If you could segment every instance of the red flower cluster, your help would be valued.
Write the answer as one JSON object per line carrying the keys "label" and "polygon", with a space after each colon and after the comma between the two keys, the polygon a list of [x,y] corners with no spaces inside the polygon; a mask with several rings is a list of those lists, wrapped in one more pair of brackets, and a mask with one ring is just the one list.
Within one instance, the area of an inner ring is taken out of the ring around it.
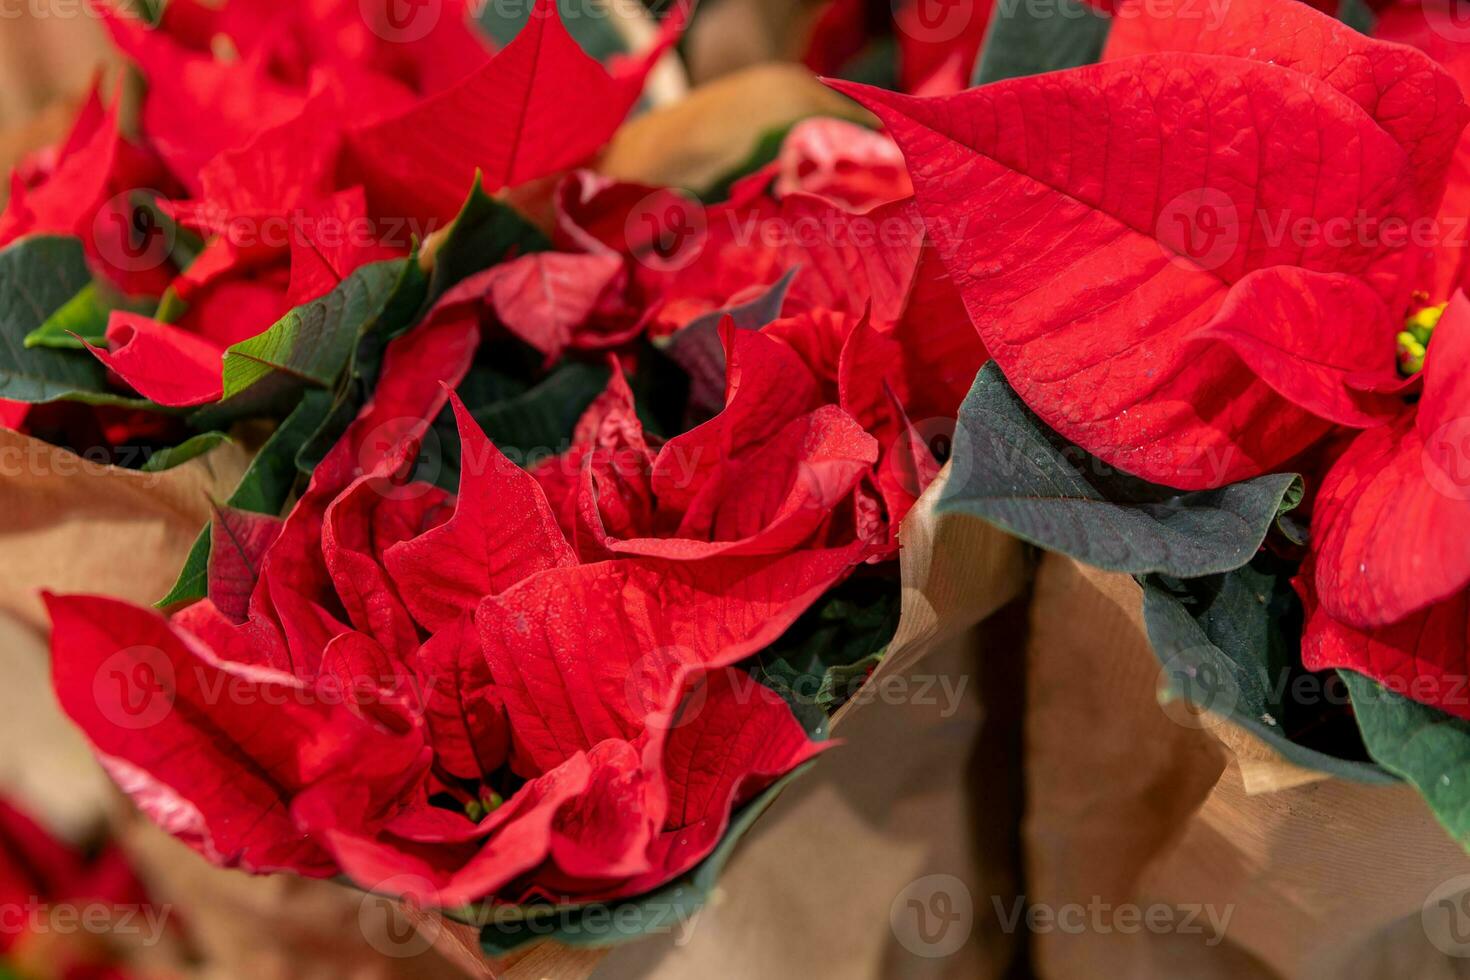
{"label": "red flower cluster", "polygon": [[[421,324],[390,345],[376,392],[285,519],[225,510],[216,520],[207,599],[168,617],[102,597],[50,597],[56,689],[63,705],[137,804],[212,861],[245,869],[334,876],[441,907],[491,901],[587,901],[639,895],[693,867],[721,840],[734,809],[818,752],[784,700],[736,665],[775,643],[797,618],[866,563],[892,559],[899,523],[939,469],[924,422],[952,419],[985,354],[935,263],[890,147],[859,128],[825,125],[797,133],[785,159],[703,214],[705,235],[671,267],[637,238],[640,208],[678,195],[577,174],[556,194],[556,235],[579,252],[533,254],[489,269],[447,292]],[[523,470],[500,452],[455,393],[486,341],[511,335],[555,358],[564,350],[615,346],[610,383],[582,417],[567,451]],[[714,378],[712,416],[667,439],[646,432],[627,378],[647,355],[618,345],[649,324],[682,362],[695,386]],[[461,482],[454,497],[413,476],[424,438],[447,404],[456,418]],[[742,323],[739,304],[775,294],[767,324]],[[823,169],[788,165],[798,152],[860,162]]]}
{"label": "red flower cluster", "polygon": [[[180,407],[212,403],[221,397],[221,358],[227,346],[261,333],[293,308],[328,293],[358,267],[397,255],[453,219],[478,171],[488,192],[558,174],[590,158],[606,142],[638,99],[650,69],[682,31],[686,7],[679,7],[650,51],[605,68],[571,40],[552,0],[539,0],[525,29],[493,56],[459,0],[436,6],[420,31],[391,17],[392,0],[318,0],[291,4],[170,2],[155,27],[95,0],[116,46],[136,64],[146,82],[136,142],[120,132],[118,104],[106,108],[95,94],[64,144],[30,159],[16,175],[9,207],[0,221],[0,246],[27,234],[50,233],[82,237],[98,273],[128,294],[173,297],[170,323],[118,311],[107,327],[107,347],[92,350],[128,387],[160,405]],[[177,253],[181,235],[199,235],[203,251],[185,263]],[[25,425],[21,409],[8,407],[6,424]]]}
{"label": "red flower cluster", "polygon": [[[1385,10],[1379,33],[1423,49],[1366,37],[1306,5],[1282,0],[1234,0],[1215,24],[1180,7],[1121,4],[1101,64],[991,85],[946,98],[916,99],[856,86],[842,86],[883,118],[904,151],[931,235],[959,212],[983,217],[965,236],[934,236],[971,319],[1012,386],[1051,427],[1107,463],[1165,486],[1200,490],[1287,468],[1304,452],[1340,452],[1315,498],[1309,562],[1299,583],[1309,610],[1303,656],[1308,668],[1350,667],[1464,717],[1470,709],[1443,701],[1450,677],[1470,670],[1466,621],[1470,560],[1456,533],[1467,521],[1466,452],[1470,390],[1461,380],[1470,342],[1470,302],[1464,298],[1470,146],[1463,138],[1468,47],[1431,28],[1433,10]],[[1413,347],[1404,363],[1417,372],[1427,334],[1437,320],[1422,377],[1405,382],[1396,370],[1396,341]]]}

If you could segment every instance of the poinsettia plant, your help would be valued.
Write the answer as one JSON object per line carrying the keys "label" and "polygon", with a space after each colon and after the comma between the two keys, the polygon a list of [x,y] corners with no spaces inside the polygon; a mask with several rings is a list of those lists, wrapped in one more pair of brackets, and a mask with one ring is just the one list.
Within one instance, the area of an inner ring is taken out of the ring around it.
{"label": "poinsettia plant", "polygon": [[[179,0],[154,24],[113,11],[105,22],[147,82],[130,147],[147,150],[165,188],[122,225],[71,212],[28,224],[10,250],[69,249],[85,294],[29,330],[55,344],[34,349],[106,372],[106,390],[71,402],[140,401],[195,430],[220,431],[241,418],[279,421],[232,497],[219,503],[172,591],[152,610],[100,595],[48,595],[56,693],[114,779],[143,811],[211,862],[244,871],[336,878],[480,925],[490,954],[548,936],[601,944],[657,928],[700,904],[737,838],[791,776],[826,748],[830,719],[864,684],[898,627],[900,529],[943,466],[959,405],[986,356],[926,230],[899,147],[881,132],[837,119],[804,119],[717,187],[662,187],[609,179],[586,167],[640,100],[650,69],[677,38],[689,11],[675,6],[650,50],[598,63],[547,0],[496,51],[463,19],[409,40],[344,4],[202,6]],[[171,242],[157,305],[131,304],[138,285],[107,274],[112,232],[138,238],[141,214]],[[12,198],[17,221],[53,200],[78,201],[55,170]],[[393,217],[426,233],[398,243],[382,233]],[[115,113],[97,103],[104,141],[121,142]],[[284,229],[284,244],[248,232]],[[611,904],[613,931],[595,924]]]}
{"label": "poinsettia plant", "polygon": [[453,223],[477,174],[487,193],[549,179],[593,157],[637,102],[649,72],[683,29],[689,5],[676,4],[652,47],[601,64],[573,40],[550,2],[519,12],[526,25],[498,48],[458,2],[418,24],[398,24],[392,3],[233,4],[169,3],[158,12],[99,0],[92,7],[143,83],[140,97],[93,91],[64,142],[29,157],[14,174],[0,229],[6,296],[32,289],[35,302],[6,304],[6,357],[0,368],[0,423],[73,447],[190,448],[160,456],[147,451],[116,455],[123,464],[175,465],[217,443],[239,418],[283,416],[304,390],[339,387],[353,380],[352,354],[369,333],[391,337],[458,277],[521,253],[526,233],[507,222],[504,238],[468,244],[475,258],[421,282],[422,246]]}
{"label": "poinsettia plant", "polygon": [[[1121,3],[1104,19],[1017,17],[990,34],[975,77],[993,84],[927,98],[842,82],[839,87],[878,114],[902,150],[938,254],[991,357],[962,408],[954,475],[941,506],[983,517],[1033,542],[1141,580],[1149,633],[1174,690],[1232,718],[1295,762],[1356,779],[1412,781],[1455,837],[1470,842],[1459,775],[1470,752],[1464,603],[1470,568],[1454,530],[1466,501],[1462,385],[1470,303],[1466,298],[1466,39],[1436,2],[1345,8],[1344,19],[1291,0],[1236,0],[1208,14],[1189,5]],[[1039,57],[1018,71],[986,72],[1017,52],[990,49],[1021,31]],[[963,235],[946,234],[956,213],[982,215]]]}

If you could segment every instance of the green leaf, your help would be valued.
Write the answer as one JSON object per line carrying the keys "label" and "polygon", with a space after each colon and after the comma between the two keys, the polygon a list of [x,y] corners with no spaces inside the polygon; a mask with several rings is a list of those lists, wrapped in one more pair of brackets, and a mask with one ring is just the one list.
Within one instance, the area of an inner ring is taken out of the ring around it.
{"label": "green leaf", "polygon": [[25,340],[92,282],[81,243],[75,239],[44,236],[22,239],[0,252],[0,398],[23,402],[40,403],[73,397],[81,393],[112,399],[103,365],[87,352],[26,346]]}
{"label": "green leaf", "polygon": [[1110,18],[1095,12],[1079,0],[998,0],[972,80],[975,85],[1091,64],[1100,58],[1110,27]]}
{"label": "green leaf", "polygon": [[1366,35],[1372,35],[1375,29],[1378,17],[1364,0],[1341,0],[1338,12],[1338,19],[1345,24]]}
{"label": "green leaf", "polygon": [[1333,698],[1330,683],[1300,665],[1301,608],[1290,582],[1291,568],[1270,556],[1262,556],[1253,563],[1233,572],[1182,582],[1152,576],[1144,582],[1143,612],[1150,642],[1163,668],[1164,696],[1183,699],[1236,723],[1264,741],[1291,763],[1348,779],[1373,783],[1392,782],[1394,778],[1369,760],[1341,698]]}
{"label": "green leaf", "polygon": [[1440,823],[1461,846],[1470,849],[1470,723],[1391,691],[1366,676],[1346,670],[1339,672],[1347,686],[1362,735],[1372,757],[1386,769],[1408,781],[1421,794]]}
{"label": "green leaf", "polygon": [[[627,42],[616,26],[601,0],[560,0],[559,4],[567,30],[589,56],[601,61],[628,52]],[[504,47],[518,34],[528,20],[532,6],[527,3],[490,2],[479,4],[474,15],[479,26],[494,39],[498,47]]]}
{"label": "green leaf", "polygon": [[398,259],[370,264],[354,272],[327,295],[295,309],[263,333],[230,346],[223,357],[224,399],[234,397],[273,373],[280,372],[326,388],[335,385],[365,325],[379,316],[402,277],[404,260]]}
{"label": "green leaf", "polygon": [[25,337],[24,344],[26,348],[43,347],[84,351],[83,340],[95,344],[105,343],[106,329],[111,313],[117,309],[139,314],[151,314],[156,304],[150,299],[132,300],[122,296],[96,282],[90,282],[43,323]]}
{"label": "green leaf", "polygon": [[188,439],[179,445],[154,452],[140,468],[144,472],[162,472],[179,466],[210,451],[230,439],[224,432],[212,431],[198,434]]}
{"label": "green leaf", "polygon": [[[568,450],[576,422],[606,386],[611,372],[605,364],[567,361],[534,387],[505,398],[500,395],[514,391],[515,383],[502,379],[498,388],[493,376],[482,368],[473,374],[474,386],[464,392],[472,397],[489,397],[491,401],[479,405],[465,398],[466,407],[495,445],[512,460],[525,467]],[[433,425],[434,438],[426,439],[416,477],[454,492],[459,483],[460,447],[457,428],[452,411],[447,406]]]}
{"label": "green leaf", "polygon": [[[887,573],[868,575],[859,574],[840,585],[799,618],[775,643],[760,653],[752,667],[757,679],[782,695],[811,733],[825,738],[826,720],[859,690],[867,676],[878,663],[897,630],[902,596],[897,582]],[[811,713],[815,708],[821,718]]]}
{"label": "green leaf", "polygon": [[360,332],[346,371],[341,379],[332,404],[321,425],[301,447],[297,455],[297,466],[304,473],[311,473],[345,431],[376,385],[387,346],[391,340],[407,331],[417,320],[427,294],[429,280],[419,261],[416,249],[404,264],[401,276],[378,316],[366,324]]}
{"label": "green leaf", "polygon": [[788,124],[767,129],[761,134],[749,155],[739,164],[718,178],[697,196],[704,204],[712,204],[727,200],[734,186],[738,181],[775,162],[779,157],[783,144],[793,128],[808,116]]}
{"label": "green leaf", "polygon": [[[280,514],[299,476],[295,463],[296,452],[320,425],[330,406],[331,394],[318,390],[307,390],[298,405],[260,450],[226,503],[232,508],[266,514]],[[175,584],[168,594],[156,604],[158,608],[166,608],[207,597],[207,571],[210,548],[209,528],[205,527],[196,540]]]}
{"label": "green leaf", "polygon": [[665,353],[688,372],[690,379],[689,407],[693,422],[701,422],[719,412],[725,404],[726,360],[718,329],[726,316],[730,316],[738,329],[758,330],[780,317],[789,288],[800,268],[793,268],[762,294],[747,303],[712,312],[696,319],[672,335],[664,346]]}
{"label": "green leaf", "polygon": [[1069,555],[1101,569],[1139,574],[1160,573],[1184,579],[1225,572],[1245,565],[1256,553],[1284,507],[1288,506],[1300,478],[1290,474],[1269,475],[1215,490],[1181,493],[1122,473],[1076,448],[1046,427],[1019,399],[992,361],[983,368],[962,407],[954,442],[952,478],[939,503],[940,512],[960,512],[984,519],[1033,544]]}
{"label": "green leaf", "polygon": [[554,908],[500,907],[485,911],[488,922],[468,912],[464,920],[481,927],[480,941],[485,954],[498,959],[525,946],[544,940],[576,947],[605,947],[619,945],[653,933],[677,932],[686,927],[707,901],[737,845],[758,819],[775,801],[782,791],[812,768],[811,762],[784,777],[735,814],[723,839],[705,860],[684,876],[646,895],[613,903]]}
{"label": "green leaf", "polygon": [[431,304],[457,283],[508,258],[551,249],[551,243],[543,233],[511,206],[484,193],[479,173],[463,207],[435,252],[426,305]]}
{"label": "green leaf", "polygon": [[474,418],[503,452],[529,454],[550,450],[560,452],[567,449],[577,422],[596,397],[604,391],[610,377],[610,369],[604,364],[569,360],[543,381],[520,396],[501,401],[473,412]]}

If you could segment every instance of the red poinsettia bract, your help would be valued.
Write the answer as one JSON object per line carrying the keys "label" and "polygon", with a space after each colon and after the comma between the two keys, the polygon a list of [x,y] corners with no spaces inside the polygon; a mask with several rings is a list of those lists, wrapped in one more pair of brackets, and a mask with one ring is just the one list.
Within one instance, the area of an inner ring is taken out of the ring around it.
{"label": "red poinsettia bract", "polygon": [[[1099,65],[996,83],[946,98],[916,99],[861,87],[840,85],[883,117],[908,159],[920,209],[972,321],[1014,388],[1054,429],[1105,461],[1158,483],[1190,490],[1218,486],[1274,469],[1325,435],[1334,424],[1365,428],[1392,418],[1398,402],[1381,394],[1394,380],[1394,337],[1413,304],[1428,250],[1411,229],[1435,215],[1467,112],[1456,81],[1421,52],[1365,37],[1305,5],[1278,0],[1248,0],[1227,5],[1224,23],[1207,25],[1179,10],[1142,4],[1115,22],[1105,61]],[[945,233],[960,213],[976,217],[963,234]]]}
{"label": "red poinsettia bract", "polygon": [[[771,644],[811,604],[889,542],[873,477],[879,442],[824,394],[793,346],[763,332],[724,329],[731,379],[727,408],[710,421],[658,446],[642,432],[620,371],[583,420],[570,453],[526,473],[502,455],[449,390],[466,373],[478,342],[479,322],[449,310],[393,344],[376,397],[317,470],[307,491],[284,521],[229,511],[218,519],[210,571],[212,597],[170,617],[97,596],[50,597],[56,687],[64,708],[88,735],[116,779],[151,816],[215,862],[245,869],[336,876],[447,907],[483,900],[607,898],[641,893],[698,863],[722,836],[732,809],[817,752],[783,700],[732,665]],[[456,497],[408,478],[426,427],[452,400],[461,442],[461,483]]]}

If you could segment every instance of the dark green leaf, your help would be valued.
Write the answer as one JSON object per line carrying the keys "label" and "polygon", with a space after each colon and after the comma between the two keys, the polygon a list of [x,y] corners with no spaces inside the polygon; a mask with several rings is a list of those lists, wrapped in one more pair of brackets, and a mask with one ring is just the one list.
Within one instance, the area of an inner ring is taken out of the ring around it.
{"label": "dark green leaf", "polygon": [[843,79],[892,90],[899,90],[901,86],[898,71],[899,54],[897,41],[890,35],[875,40],[842,67],[838,75]]}
{"label": "dark green leaf", "polygon": [[299,401],[306,384],[300,379],[284,373],[277,372],[269,374],[248,388],[219,402],[202,406],[188,416],[189,423],[194,430],[227,429],[240,420],[262,418],[280,418],[290,413]]}
{"label": "dark green leaf", "polygon": [[377,318],[403,276],[403,259],[370,264],[355,271],[327,295],[295,309],[263,333],[231,346],[224,355],[224,398],[234,397],[273,373],[282,373],[328,388],[336,383],[365,326]]}
{"label": "dark green leaf", "polygon": [[179,466],[210,451],[229,439],[225,433],[217,431],[210,431],[193,436],[177,446],[166,448],[153,453],[140,468],[143,472],[162,472]]}
{"label": "dark green leaf", "polygon": [[550,249],[551,244],[544,234],[511,206],[484,193],[479,174],[464,205],[434,254],[434,263],[428,291],[427,303],[431,304],[457,283],[508,258]]}
{"label": "dark green leaf", "polygon": [[0,252],[0,398],[36,404],[71,397],[81,393],[111,399],[104,366],[86,351],[27,348],[25,340],[92,282],[80,241],[71,238],[33,237],[21,240]]}
{"label": "dark green leaf", "polygon": [[793,268],[765,292],[748,303],[712,312],[694,320],[671,337],[665,348],[666,354],[685,369],[690,378],[689,408],[692,420],[698,422],[716,414],[725,404],[726,360],[718,329],[728,315],[739,329],[758,330],[780,317],[789,288],[799,269]]}
{"label": "dark green leaf", "polygon": [[1376,26],[1377,18],[1372,9],[1364,0],[1341,0],[1338,12],[1338,19],[1354,29],[1366,35],[1372,35]]}
{"label": "dark green leaf", "polygon": [[855,576],[834,590],[796,621],[778,640],[758,655],[753,666],[756,678],[782,695],[811,733],[825,736],[826,718],[836,712],[856,692],[879,661],[897,629],[901,598],[898,584],[889,573]]}
{"label": "dark green leaf", "polygon": [[[558,0],[566,29],[590,57],[604,61],[614,55],[628,53],[627,42],[600,0]],[[514,39],[528,20],[531,8],[529,3],[488,2],[479,4],[475,12],[476,23],[502,47]]]}
{"label": "dark green leaf", "polygon": [[[320,425],[330,406],[331,394],[318,390],[305,391],[298,405],[260,450],[226,503],[232,508],[265,514],[279,515],[299,477],[294,458],[300,447]],[[205,598],[207,594],[207,569],[210,550],[209,531],[207,526],[197,538],[174,586],[156,606],[165,608]]]}
{"label": "dark green leaf", "polygon": [[566,450],[577,422],[595,398],[605,390],[610,376],[609,368],[605,364],[576,361],[569,361],[556,370],[542,382],[521,395],[474,411],[474,418],[503,452],[527,455],[548,451],[561,452]]}
{"label": "dark green leaf", "polygon": [[998,0],[971,83],[979,85],[1010,78],[1032,75],[1090,64],[1099,60],[1110,26],[1110,19],[1077,0]]}
{"label": "dark green leaf", "polygon": [[1145,581],[1143,611],[1150,641],[1163,669],[1164,694],[1227,718],[1256,735],[1292,763],[1349,779],[1368,782],[1390,782],[1393,778],[1369,761],[1331,676],[1308,674],[1300,665],[1299,640],[1301,628],[1300,604],[1290,584],[1290,569],[1266,555],[1250,565],[1229,573],[1181,582],[1152,577]]}
{"label": "dark green leaf", "polygon": [[698,195],[701,201],[707,204],[717,203],[728,199],[735,183],[776,161],[779,157],[783,144],[793,128],[802,120],[798,119],[788,124],[768,129],[760,135],[750,154],[740,163],[717,179]]}
{"label": "dark green leaf", "polygon": [[961,409],[953,450],[954,471],[939,505],[941,512],[960,512],[984,519],[1025,540],[1107,570],[1137,574],[1160,573],[1183,579],[1230,571],[1245,564],[1256,554],[1268,531],[1296,491],[1299,478],[1289,474],[1270,475],[1215,490],[1184,493],[1159,487],[1122,473],[1071,445],[1047,428],[1017,397],[993,362],[983,368]]}
{"label": "dark green leaf", "polygon": [[1461,846],[1470,849],[1470,723],[1393,692],[1364,675],[1345,670],[1340,672],[1350,692],[1353,708],[1370,755],[1386,769],[1402,777],[1419,791],[1440,823]]}
{"label": "dark green leaf", "polygon": [[[498,388],[493,372],[482,367],[471,375],[475,386],[465,394],[492,399],[478,406],[465,399],[471,414],[500,451],[524,468],[568,450],[575,425],[594,399],[605,389],[610,375],[607,365],[569,360],[534,387],[501,399],[496,393],[511,393],[517,386],[512,373],[501,377]],[[459,486],[460,448],[457,426],[452,411],[447,407],[435,422],[430,439],[426,438],[415,477],[453,491]]]}
{"label": "dark green leaf", "polygon": [[297,455],[297,467],[304,473],[310,473],[345,431],[376,385],[387,346],[391,340],[407,331],[418,320],[418,311],[423,307],[428,288],[428,279],[414,251],[403,265],[402,274],[378,316],[363,326],[347,369],[339,383],[333,402],[321,425],[301,447]]}

